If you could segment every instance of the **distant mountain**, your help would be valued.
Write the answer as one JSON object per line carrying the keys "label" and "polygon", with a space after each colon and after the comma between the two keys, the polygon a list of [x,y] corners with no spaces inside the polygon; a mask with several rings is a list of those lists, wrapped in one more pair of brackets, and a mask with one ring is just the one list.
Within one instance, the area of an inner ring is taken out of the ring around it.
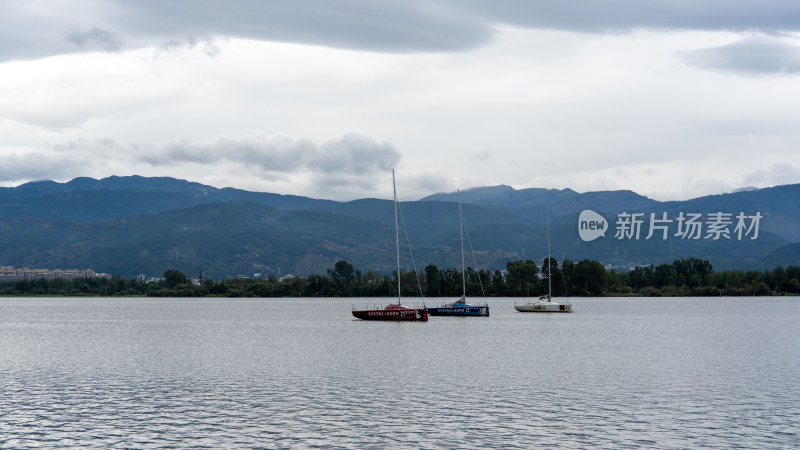
{"label": "distant mountain", "polygon": [[664,202],[659,205],[661,209],[673,213],[695,211],[711,212],[718,211],[739,211],[760,212],[768,218],[764,221],[764,229],[777,235],[789,242],[800,242],[800,184],[794,184],[741,192],[717,195],[711,195],[685,201],[675,202]]}
{"label": "distant mountain", "polygon": [[[258,273],[269,275],[323,273],[341,259],[346,259],[360,269],[391,273],[395,267],[394,231],[387,221],[375,222],[345,215],[311,210],[280,211],[269,206],[240,202],[202,204],[186,208],[104,222],[86,223],[51,221],[21,222],[0,222],[0,265],[36,267],[71,267],[92,268],[97,271],[133,277],[141,273],[150,276],[159,275],[171,267],[193,276],[202,271],[206,277],[219,279]],[[409,234],[418,270],[422,271],[429,262],[449,268],[457,264],[457,256],[448,237],[438,239],[448,245],[441,245]],[[504,266],[505,262],[514,258],[501,252],[489,252],[480,256],[481,264]],[[404,272],[415,267],[404,243],[402,262]],[[378,211],[392,212],[392,204],[388,201],[376,201]]]}
{"label": "distant mountain", "polygon": [[[181,179],[132,177],[78,178],[66,183],[38,181],[11,188],[0,188],[0,265],[52,268],[88,268],[129,277],[142,273],[152,277],[172,267],[193,275],[202,270],[207,277],[221,278],[258,273],[265,275],[324,273],[340,259],[346,259],[360,269],[391,273],[394,267],[394,208],[390,200],[369,199],[341,202],[226,188],[219,189]],[[469,263],[480,268],[502,269],[508,261],[523,259],[541,260],[547,253],[546,209],[550,214],[552,255],[559,260],[593,259],[617,268],[631,264],[659,264],[681,258],[697,257],[710,260],[716,269],[769,269],[778,265],[797,264],[800,223],[800,185],[790,185],[672,202],[659,202],[627,190],[578,193],[571,190],[529,189],[516,190],[506,185],[461,191]],[[429,263],[448,268],[460,266],[456,193],[439,193],[419,201],[400,203],[400,217],[403,240],[403,270],[422,269]],[[715,240],[705,233],[697,239],[675,236],[678,215],[729,213],[729,235]],[[592,210],[605,218],[604,236],[588,242],[579,238],[578,217],[582,210]],[[730,236],[737,213],[752,217],[762,215],[758,238]],[[621,214],[636,214],[644,221],[639,239],[615,237]],[[666,212],[671,228],[667,236],[659,230],[648,238],[650,215],[659,218]]]}
{"label": "distant mountain", "polygon": [[104,179],[78,178],[66,183],[43,181],[27,183],[14,188],[0,188],[0,219],[21,220],[56,220],[82,222],[103,221],[188,207],[209,202],[250,202],[274,207],[283,210],[332,210],[335,202],[328,200],[319,200],[298,196],[253,192],[230,188],[219,189],[193,182],[166,177],[147,178],[138,176],[117,177],[113,176]]}
{"label": "distant mountain", "polygon": [[[587,208],[592,208],[602,211],[612,211],[624,209],[641,209],[659,203],[655,201],[628,190],[591,192],[580,194],[570,189],[557,190],[553,189],[530,188],[519,190],[503,185],[498,186],[475,188],[465,190],[461,192],[462,203],[470,203],[481,206],[489,207],[516,215],[526,220],[539,223],[544,223],[546,219],[544,212],[545,206],[549,207],[553,216],[576,213]],[[419,201],[456,201],[457,193],[439,193],[424,198]]]}
{"label": "distant mountain", "polygon": [[[578,196],[578,192],[568,189],[558,190],[552,189],[533,188],[518,190],[506,185],[500,185],[491,187],[480,187],[468,189],[461,191],[462,203],[470,203],[482,206],[522,206],[543,204],[572,199]],[[453,202],[457,201],[457,193],[439,193],[424,197],[419,201],[446,201]]]}
{"label": "distant mountain", "polygon": [[745,192],[756,191],[760,189],[755,187],[749,186],[751,187],[745,187],[737,189],[731,192],[734,193]]}
{"label": "distant mountain", "polygon": [[764,270],[771,270],[777,267],[800,266],[800,243],[794,243],[779,248],[771,252],[760,260],[758,268]]}

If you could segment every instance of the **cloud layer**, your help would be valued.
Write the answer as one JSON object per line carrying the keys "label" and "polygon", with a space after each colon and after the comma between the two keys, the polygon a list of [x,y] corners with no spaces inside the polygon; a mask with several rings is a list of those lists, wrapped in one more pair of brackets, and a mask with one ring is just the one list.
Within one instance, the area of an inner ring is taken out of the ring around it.
{"label": "cloud layer", "polygon": [[799,136],[800,4],[792,1],[538,1],[416,0],[394,3],[361,0],[255,1],[76,1],[14,0],[0,3],[0,155],[0,186],[44,178],[65,180],[75,176],[170,175],[211,184],[346,200],[372,195],[389,168],[397,168],[404,198],[422,197],[436,191],[498,184],[583,190],[629,189],[661,199],[678,199],[755,185],[791,182],[800,164],[795,148]]}
{"label": "cloud layer", "polygon": [[729,44],[718,47],[682,52],[682,60],[688,64],[698,68],[732,72],[750,75],[773,74],[787,74],[791,75],[800,72],[800,40],[760,36],[746,38]]}
{"label": "cloud layer", "polygon": [[[189,177],[193,180],[219,185],[218,180],[239,180],[236,185],[257,190],[274,188],[291,182],[296,193],[325,193],[336,198],[358,198],[387,182],[389,170],[399,165],[400,153],[388,143],[380,143],[366,136],[349,133],[337,138],[321,142],[286,136],[259,136],[234,139],[220,139],[214,142],[176,141],[160,146],[144,143],[120,143],[110,139],[72,141],[52,148],[33,152],[6,152],[5,162],[0,168],[0,178],[18,181],[46,179],[58,171],[63,180],[81,176],[105,177],[107,167],[114,167],[114,174],[129,175],[144,173],[165,176]],[[273,191],[285,194],[285,187]],[[31,164],[30,159],[36,160],[38,164]],[[222,187],[232,184],[222,183]]]}
{"label": "cloud layer", "polygon": [[640,29],[736,31],[768,33],[799,31],[800,5],[792,1],[714,0],[701,2],[662,0],[643,2],[635,0],[602,1],[564,0],[504,0],[493,2],[473,0],[411,0],[403,2],[377,2],[366,0],[324,0],[255,2],[247,0],[231,0],[222,5],[217,2],[191,0],[118,2],[98,0],[55,3],[43,0],[5,1],[0,8],[0,59],[35,58],[73,51],[115,51],[170,42],[185,42],[204,36],[222,36],[383,52],[430,52],[463,51],[487,44],[494,38],[498,24],[527,28],[562,30],[587,33],[617,33]]}

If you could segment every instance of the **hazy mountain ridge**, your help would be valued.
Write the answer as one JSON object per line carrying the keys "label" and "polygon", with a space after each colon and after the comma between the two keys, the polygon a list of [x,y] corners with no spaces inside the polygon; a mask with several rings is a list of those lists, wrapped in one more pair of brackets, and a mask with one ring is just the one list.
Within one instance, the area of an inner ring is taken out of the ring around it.
{"label": "hazy mountain ridge", "polygon": [[231,188],[217,188],[183,180],[166,177],[149,178],[138,176],[119,177],[115,176],[99,180],[83,177],[64,183],[49,181],[38,181],[24,184],[14,188],[0,188],[0,219],[28,220],[104,221],[183,208],[205,203],[217,202],[246,201],[287,210],[309,209],[332,210],[335,201],[311,199],[307,197],[254,192]]}
{"label": "hazy mountain ridge", "polygon": [[[390,200],[366,199],[344,202],[213,187],[171,178],[132,177],[78,178],[66,183],[39,181],[0,190],[0,265],[53,268],[90,267],[98,271],[131,276],[141,273],[155,276],[172,267],[193,275],[202,270],[209,276],[221,278],[243,274],[325,273],[339,258],[351,261],[357,268],[390,272],[393,267],[393,208]],[[463,215],[469,240],[464,247],[474,249],[479,268],[503,268],[507,261],[525,258],[537,260],[546,255],[545,204],[550,210],[553,256],[559,259],[593,259],[608,264],[657,264],[685,257],[708,258],[716,268],[758,269],[800,263],[800,255],[789,245],[800,241],[800,185],[788,185],[674,202],[658,202],[630,191],[608,191],[579,193],[569,190],[530,189],[516,190],[506,185],[461,191]],[[764,216],[758,240],[614,240],[614,215],[621,212],[687,212],[759,212]],[[400,204],[402,235],[409,234],[417,270],[430,263],[447,268],[460,266],[458,251],[458,209],[454,192]],[[577,215],[586,208],[604,214],[610,225],[605,239],[582,243],[577,237]],[[413,267],[406,244],[402,243],[404,271]]]}
{"label": "hazy mountain ridge", "polygon": [[[460,192],[462,203],[470,203],[482,206],[519,206],[558,202],[571,199],[581,195],[570,189],[560,190],[556,189],[530,188],[518,190],[506,185],[470,188]],[[419,201],[446,201],[453,202],[457,201],[458,192],[438,193],[424,197]]]}

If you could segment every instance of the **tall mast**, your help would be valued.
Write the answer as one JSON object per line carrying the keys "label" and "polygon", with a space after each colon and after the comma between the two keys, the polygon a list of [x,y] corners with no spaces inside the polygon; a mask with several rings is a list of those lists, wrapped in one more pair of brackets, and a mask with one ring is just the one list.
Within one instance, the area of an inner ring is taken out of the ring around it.
{"label": "tall mast", "polygon": [[398,305],[400,304],[401,288],[401,281],[400,264],[399,241],[399,233],[397,197],[395,181],[395,172],[392,168],[393,188],[394,214],[395,224],[396,250],[397,274],[397,293]]}
{"label": "tall mast", "polygon": [[550,236],[549,213],[549,207],[550,206],[546,207],[547,229],[548,253],[548,301],[551,301],[551,297],[552,293],[551,288],[551,267],[550,244]]}
{"label": "tall mast", "polygon": [[462,290],[463,294],[462,298],[466,299],[466,293],[465,270],[464,250],[463,243],[463,223],[461,203],[460,196],[460,190],[457,190],[458,197],[459,215],[459,221],[460,239],[461,251],[462,273]]}

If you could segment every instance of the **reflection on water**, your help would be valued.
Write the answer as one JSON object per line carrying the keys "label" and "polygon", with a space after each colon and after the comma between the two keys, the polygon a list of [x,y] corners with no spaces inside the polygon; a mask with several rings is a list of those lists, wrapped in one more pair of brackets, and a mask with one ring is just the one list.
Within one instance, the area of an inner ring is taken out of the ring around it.
{"label": "reflection on water", "polygon": [[797,447],[800,443],[800,378],[796,369],[800,356],[800,299],[628,299],[573,299],[577,314],[551,315],[515,313],[512,299],[492,299],[490,318],[432,317],[429,322],[396,323],[360,321],[351,317],[351,305],[362,299],[0,299],[0,445],[7,447],[45,446],[310,447],[560,447]]}

